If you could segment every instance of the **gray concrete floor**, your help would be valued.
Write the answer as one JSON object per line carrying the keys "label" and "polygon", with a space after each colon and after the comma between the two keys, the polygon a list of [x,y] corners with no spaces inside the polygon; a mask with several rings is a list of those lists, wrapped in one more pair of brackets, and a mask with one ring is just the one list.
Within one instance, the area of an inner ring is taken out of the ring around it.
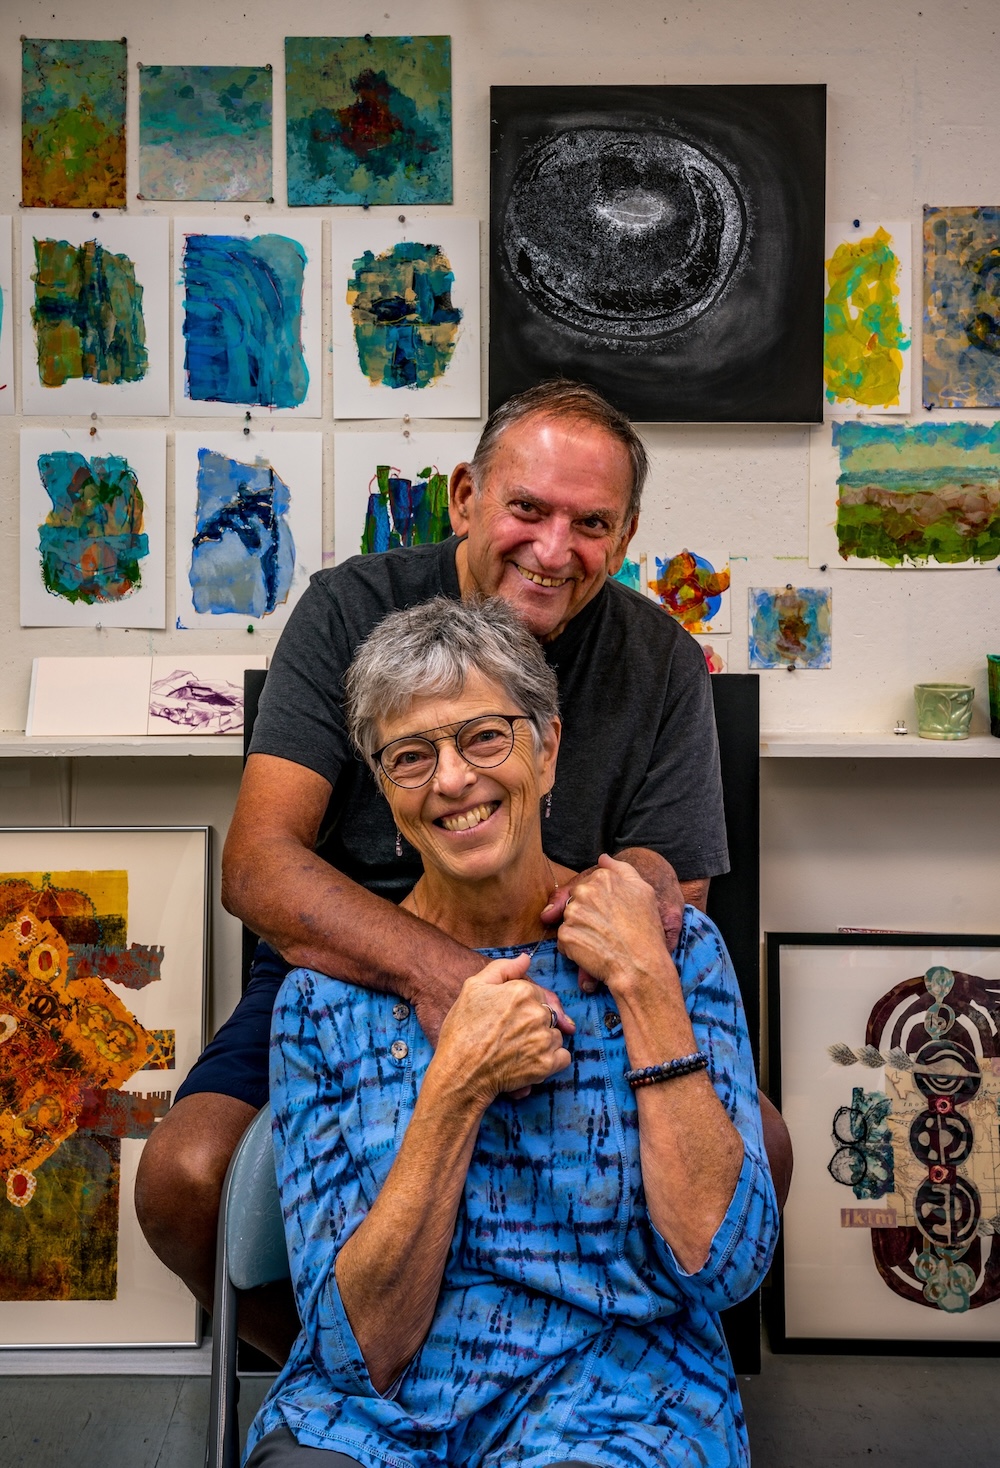
{"label": "gray concrete floor", "polygon": [[[946,1468],[997,1468],[1000,1463],[1000,1364],[994,1359],[952,1359],[766,1355],[761,1376],[739,1380],[750,1430],[754,1468],[839,1468],[843,1465],[876,1464],[881,1468],[918,1468],[927,1463]],[[208,1407],[207,1378],[115,1377],[0,1377],[0,1465],[4,1468],[202,1468]],[[243,1381],[240,1418],[248,1424],[269,1382],[251,1377]]]}

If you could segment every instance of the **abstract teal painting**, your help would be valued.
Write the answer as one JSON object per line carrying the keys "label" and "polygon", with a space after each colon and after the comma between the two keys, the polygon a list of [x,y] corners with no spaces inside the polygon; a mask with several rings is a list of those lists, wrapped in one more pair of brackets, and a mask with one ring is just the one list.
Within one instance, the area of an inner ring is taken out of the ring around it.
{"label": "abstract teal painting", "polygon": [[21,626],[151,628],[165,626],[165,591],[166,433],[149,430],[74,429],[61,426],[20,430],[20,510],[19,541]]}
{"label": "abstract teal painting", "polygon": [[38,529],[42,579],[47,592],[71,602],[90,604],[119,601],[137,591],[142,582],[142,560],[149,555],[149,540],[144,528],[144,503],[135,472],[127,460],[117,455],[89,458],[74,452],[55,452],[39,456],[38,471],[52,508]]}
{"label": "abstract teal painting", "polygon": [[126,42],[122,40],[58,40],[22,39],[22,207],[123,208],[126,202]]}
{"label": "abstract teal painting", "polygon": [[184,289],[184,322],[186,394],[191,400],[288,409],[304,403],[310,380],[301,340],[302,298],[306,254],[299,242],[273,233],[252,238],[223,234],[188,234],[181,267]]}
{"label": "abstract teal painting", "polygon": [[622,565],[613,578],[634,591],[644,594],[644,589],[642,583],[642,570],[640,558],[631,559],[626,555]]}
{"label": "abstract teal painting", "polygon": [[924,208],[925,301],[923,343],[923,401],[926,408],[1000,407],[1000,206]]}
{"label": "abstract teal painting", "polygon": [[749,588],[749,670],[800,669],[828,669],[831,665],[832,613],[832,591],[825,587]]}
{"label": "abstract teal painting", "polygon": [[146,200],[272,201],[272,73],[270,65],[256,67],[234,66],[141,66],[139,70],[139,194]]}
{"label": "abstract teal painting", "polygon": [[452,202],[451,40],[448,36],[369,36],[365,37],[288,37],[285,42],[286,80],[288,201],[291,206],[329,205],[444,204]]}

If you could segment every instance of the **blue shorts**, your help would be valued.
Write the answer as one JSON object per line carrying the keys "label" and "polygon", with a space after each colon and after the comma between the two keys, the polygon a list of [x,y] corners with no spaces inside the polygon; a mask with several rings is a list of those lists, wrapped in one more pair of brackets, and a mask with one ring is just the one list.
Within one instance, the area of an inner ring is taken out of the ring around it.
{"label": "blue shorts", "polygon": [[177,1091],[175,1102],[189,1095],[209,1092],[230,1096],[258,1109],[267,1103],[269,1090],[269,1047],[272,1009],[279,989],[291,966],[261,940],[257,946],[251,968],[250,982],[236,1009],[211,1040]]}

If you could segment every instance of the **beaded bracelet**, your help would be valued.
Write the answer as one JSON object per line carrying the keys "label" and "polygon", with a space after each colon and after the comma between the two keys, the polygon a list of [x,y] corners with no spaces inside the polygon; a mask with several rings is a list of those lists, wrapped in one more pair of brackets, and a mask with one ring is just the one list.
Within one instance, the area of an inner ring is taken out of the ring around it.
{"label": "beaded bracelet", "polygon": [[660,1064],[624,1071],[624,1078],[633,1089],[670,1080],[708,1068],[708,1056],[701,1051],[689,1055],[670,1060]]}

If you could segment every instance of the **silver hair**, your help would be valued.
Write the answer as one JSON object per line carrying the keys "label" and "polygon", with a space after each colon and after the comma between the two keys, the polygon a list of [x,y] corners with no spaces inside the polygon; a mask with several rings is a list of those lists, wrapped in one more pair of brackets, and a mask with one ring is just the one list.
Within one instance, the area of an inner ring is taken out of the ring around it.
{"label": "silver hair", "polygon": [[639,514],[642,491],[649,471],[649,462],[645,447],[628,417],[606,401],[598,391],[587,384],[563,378],[544,381],[512,397],[495,409],[486,422],[472,461],[472,476],[477,492],[481,492],[486,474],[504,432],[516,423],[532,416],[549,419],[578,421],[601,429],[617,439],[628,455],[630,470],[629,498],[625,517],[627,521]]}
{"label": "silver hair", "polygon": [[500,687],[513,709],[499,708],[491,712],[521,711],[527,716],[537,750],[558,714],[558,684],[539,644],[504,600],[499,598],[459,601],[440,596],[418,606],[389,614],[377,625],[359,647],[345,677],[345,710],[349,736],[363,758],[375,769],[373,754],[378,746],[380,723],[405,711],[416,696],[460,694],[471,672],[476,672]]}

